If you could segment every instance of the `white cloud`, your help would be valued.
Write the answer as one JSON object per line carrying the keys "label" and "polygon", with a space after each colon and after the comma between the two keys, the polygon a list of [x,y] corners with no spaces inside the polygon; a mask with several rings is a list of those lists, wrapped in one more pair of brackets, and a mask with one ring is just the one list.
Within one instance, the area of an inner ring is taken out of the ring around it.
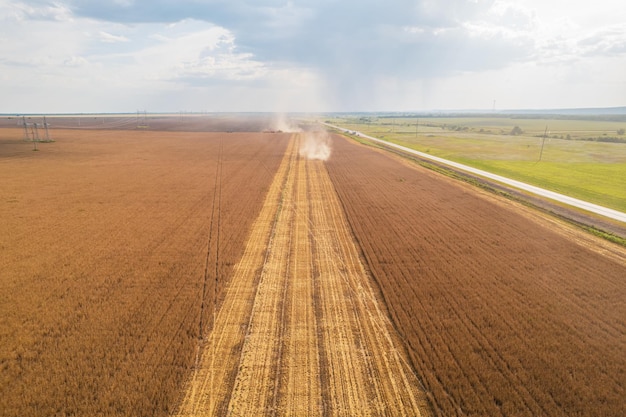
{"label": "white cloud", "polygon": [[267,72],[263,64],[254,60],[253,56],[249,53],[241,53],[237,51],[236,41],[232,33],[223,28],[209,25],[203,29],[197,31],[197,22],[191,21],[186,21],[175,27],[167,27],[162,32],[150,35],[151,39],[155,39],[159,42],[144,49],[133,51],[132,55],[138,69],[145,69],[152,79],[166,81],[179,81],[197,86],[208,80],[216,81],[221,80],[246,80],[262,78]]}
{"label": "white cloud", "polygon": [[602,28],[581,38],[577,41],[577,45],[584,56],[593,56],[595,55],[610,56],[626,54],[626,27],[623,25],[614,25]]}
{"label": "white cloud", "polygon": [[69,21],[72,19],[72,14],[69,8],[61,3],[51,3],[40,4],[39,2],[29,3],[22,1],[4,0],[0,2],[0,16],[3,16],[5,20],[14,21],[38,20]]}
{"label": "white cloud", "polygon": [[98,36],[102,42],[111,43],[128,42],[129,40],[127,37],[119,35],[115,35],[108,33],[104,31],[98,31]]}
{"label": "white cloud", "polygon": [[[292,98],[297,94],[310,98],[316,95],[304,91],[312,87],[313,77],[303,76],[304,72],[282,67],[273,67],[259,61],[249,52],[239,52],[235,35],[225,28],[199,21],[188,19],[171,24],[144,24],[124,25],[74,16],[62,22],[29,18],[23,13],[20,19],[5,20],[0,28],[0,37],[9,40],[0,44],[0,88],[7,99],[0,104],[0,112],[27,111],[116,111],[148,107],[150,111],[186,108],[211,108],[215,110],[237,110],[237,98],[251,110],[299,103]],[[227,93],[229,89],[238,89],[237,94]],[[271,90],[275,101],[267,99]],[[278,93],[278,88],[285,88],[285,93]]]}
{"label": "white cloud", "polygon": [[81,57],[73,56],[64,61],[64,65],[68,67],[83,67],[88,64],[88,62],[85,58]]}
{"label": "white cloud", "polygon": [[[202,2],[194,0],[117,0],[103,3],[84,0],[0,0],[0,90],[4,93],[0,111],[14,111],[19,102],[26,106],[49,102],[58,111],[82,111],[91,105],[105,111],[144,108],[151,110],[175,110],[185,108],[244,110],[291,110],[297,107],[316,110],[357,110],[479,107],[490,108],[493,98],[508,107],[556,105],[567,108],[570,103],[619,104],[619,97],[626,97],[623,71],[626,53],[626,11],[621,0],[596,0],[592,6],[580,0],[394,0],[390,2],[241,0]],[[59,96],[62,100],[47,100],[42,95]],[[20,111],[43,111],[47,110],[21,107]]]}

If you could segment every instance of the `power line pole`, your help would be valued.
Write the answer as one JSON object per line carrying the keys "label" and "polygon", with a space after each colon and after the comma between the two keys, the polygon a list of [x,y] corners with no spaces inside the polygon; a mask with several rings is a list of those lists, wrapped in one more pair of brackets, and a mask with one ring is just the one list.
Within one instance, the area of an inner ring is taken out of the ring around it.
{"label": "power line pole", "polygon": [[48,124],[46,118],[45,114],[44,116],[44,124],[45,130],[46,142],[51,142],[51,140],[49,134]]}
{"label": "power line pole", "polygon": [[37,123],[33,123],[31,126],[33,141],[35,141],[39,142],[38,126]]}
{"label": "power line pole", "polygon": [[39,142],[39,138],[37,126],[37,123],[33,123],[32,125],[31,123],[32,137],[33,147],[33,151],[38,151],[37,144]]}
{"label": "power line pole", "polygon": [[542,155],[543,153],[546,136],[547,134],[548,126],[546,126],[542,140],[542,142],[539,159],[538,161],[539,163],[542,159]]}
{"label": "power line pole", "polygon": [[29,141],[30,140],[27,123],[25,117],[26,116],[23,116],[23,120],[24,136],[23,140],[25,141]]}

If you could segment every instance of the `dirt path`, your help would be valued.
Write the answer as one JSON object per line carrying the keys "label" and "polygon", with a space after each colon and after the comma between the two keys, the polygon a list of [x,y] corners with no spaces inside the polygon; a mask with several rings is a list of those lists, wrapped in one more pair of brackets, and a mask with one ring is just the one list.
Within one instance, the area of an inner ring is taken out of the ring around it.
{"label": "dirt path", "polygon": [[270,190],[259,218],[254,225],[244,256],[236,267],[222,306],[215,319],[214,329],[208,336],[196,370],[188,386],[178,416],[205,415],[418,415],[427,408],[419,382],[409,367],[403,351],[396,349],[397,343],[386,314],[379,306],[364,269],[338,199],[323,162],[306,160],[298,156],[299,136],[294,136]]}

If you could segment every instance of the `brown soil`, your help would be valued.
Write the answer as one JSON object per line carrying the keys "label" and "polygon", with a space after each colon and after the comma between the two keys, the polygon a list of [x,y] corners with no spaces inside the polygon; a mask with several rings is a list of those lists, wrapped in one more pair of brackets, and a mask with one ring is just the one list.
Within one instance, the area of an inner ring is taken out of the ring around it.
{"label": "brown soil", "polygon": [[589,238],[580,240],[565,232],[562,225],[555,231],[545,219],[534,218],[515,204],[476,192],[475,188],[418,167],[411,167],[379,152],[334,136],[333,156],[326,165],[354,233],[419,374],[423,380],[436,415],[599,416],[626,414],[625,390],[626,386],[626,281],[626,265],[615,247],[608,256],[590,247]]}

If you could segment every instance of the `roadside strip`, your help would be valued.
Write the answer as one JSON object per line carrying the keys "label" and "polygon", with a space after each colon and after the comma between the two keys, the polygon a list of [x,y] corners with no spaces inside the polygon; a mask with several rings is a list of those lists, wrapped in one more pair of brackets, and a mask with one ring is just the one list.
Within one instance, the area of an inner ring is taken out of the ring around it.
{"label": "roadside strip", "polygon": [[446,165],[508,185],[534,194],[543,197],[581,209],[615,220],[626,223],[626,213],[601,206],[571,197],[518,181],[494,174],[462,164],[451,161],[383,140],[356,131],[325,123],[321,124],[341,131],[345,133],[352,133],[358,136],[408,153]]}

